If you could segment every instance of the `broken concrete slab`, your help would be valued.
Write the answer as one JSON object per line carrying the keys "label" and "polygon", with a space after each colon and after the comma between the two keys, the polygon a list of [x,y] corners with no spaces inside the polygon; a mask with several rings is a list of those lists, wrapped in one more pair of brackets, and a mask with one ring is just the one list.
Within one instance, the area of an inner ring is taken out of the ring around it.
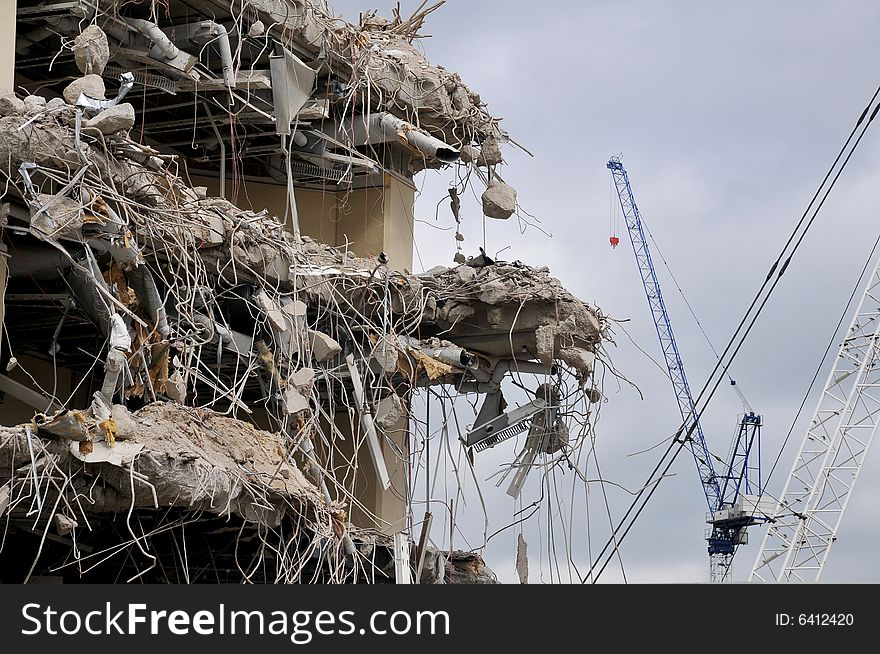
{"label": "broken concrete slab", "polygon": [[127,408],[124,405],[114,404],[111,409],[111,418],[115,425],[115,439],[124,440],[132,438],[137,434],[138,427],[137,423]]}
{"label": "broken concrete slab", "polygon": [[32,233],[38,238],[45,239],[56,239],[77,236],[83,226],[84,212],[80,203],[66,196],[42,194],[37,194],[32,206],[33,210],[30,224]]}
{"label": "broken concrete slab", "polygon": [[121,131],[127,131],[134,125],[135,119],[135,114],[134,107],[128,103],[122,103],[104,110],[86,122],[86,127],[96,129],[105,135],[111,135]]}
{"label": "broken concrete slab", "polygon": [[64,99],[59,97],[55,97],[48,100],[45,108],[47,112],[54,112],[59,111],[68,106]]}
{"label": "broken concrete slab", "polygon": [[515,213],[517,195],[515,189],[495,177],[490,181],[486,190],[482,195],[483,212],[488,217],[498,219],[508,219]]}
{"label": "broken concrete slab", "polygon": [[470,266],[464,265],[456,268],[456,273],[459,279],[463,283],[468,283],[475,280],[477,273],[476,269]]}
{"label": "broken concrete slab", "polygon": [[478,297],[481,302],[490,305],[494,305],[506,301],[510,294],[508,285],[498,278],[492,278],[480,284],[480,293]]}
{"label": "broken concrete slab", "polygon": [[184,379],[179,370],[175,370],[169,377],[165,388],[165,392],[167,397],[174,402],[181,405],[185,404],[187,396],[187,388]]}
{"label": "broken concrete slab", "polygon": [[283,332],[287,331],[287,323],[280,307],[266,292],[262,290],[253,297],[259,307],[267,317],[274,330],[278,332]]}
{"label": "broken concrete slab", "polygon": [[8,91],[7,93],[0,95],[0,116],[15,115],[24,113],[25,109],[25,105],[23,101],[16,97],[14,93]]}
{"label": "broken concrete slab", "polygon": [[87,96],[98,99],[105,99],[106,88],[102,77],[96,74],[88,74],[71,82],[62,92],[63,97],[68,104],[75,105],[78,100],[81,93],[85,93]]}
{"label": "broken concrete slab", "polygon": [[47,100],[43,97],[38,95],[29,95],[24,98],[23,101],[24,108],[27,114],[32,115],[46,111]]}
{"label": "broken concrete slab", "polygon": [[555,355],[556,327],[552,325],[542,325],[536,329],[535,333],[536,345],[536,353],[541,362],[547,365],[551,365]]}
{"label": "broken concrete slab", "polygon": [[330,336],[319,331],[313,330],[308,330],[308,338],[313,358],[317,363],[324,363],[342,353],[342,347]]}

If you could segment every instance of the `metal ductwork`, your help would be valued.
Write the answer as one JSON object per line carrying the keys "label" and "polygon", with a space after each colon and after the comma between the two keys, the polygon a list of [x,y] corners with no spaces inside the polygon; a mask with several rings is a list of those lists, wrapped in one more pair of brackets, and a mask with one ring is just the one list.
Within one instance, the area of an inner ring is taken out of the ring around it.
{"label": "metal ductwork", "polygon": [[397,141],[421,153],[427,157],[448,164],[454,163],[460,159],[460,153],[458,149],[428,134],[414,125],[387,112],[381,112],[367,115],[354,121],[354,132],[352,136],[355,145],[376,144],[392,141]]}
{"label": "metal ductwork", "polygon": [[399,337],[400,344],[404,346],[418,351],[427,356],[447,365],[457,368],[468,370],[476,369],[479,365],[479,360],[477,356],[457,346],[451,344],[438,347],[430,347],[424,342],[414,338],[408,337]]}
{"label": "metal ductwork", "polygon": [[161,52],[165,59],[169,61],[179,57],[180,51],[158,25],[147,20],[134,18],[125,18],[125,21],[132,27],[146,37],[150,39]]}
{"label": "metal ductwork", "polygon": [[186,39],[196,43],[207,44],[216,40],[220,55],[224,84],[229,88],[235,88],[236,83],[234,63],[228,30],[224,25],[209,20],[204,20],[184,26]]}
{"label": "metal ductwork", "polygon": [[106,290],[106,284],[100,270],[93,258],[85,250],[75,255],[77,265],[71,266],[67,279],[78,305],[100,328],[102,335],[109,336],[112,328],[111,324],[113,312],[108,306],[105,296],[98,290],[97,286],[102,284]]}
{"label": "metal ductwork", "polygon": [[61,251],[55,248],[47,246],[17,246],[13,255],[9,260],[8,267],[10,277],[17,278],[51,279],[58,277],[60,272],[68,269],[71,265],[70,259]]}
{"label": "metal ductwork", "polygon": [[135,291],[149,319],[153,322],[158,333],[165,339],[170,333],[166,311],[153,276],[145,264],[129,270],[126,274],[128,283]]}

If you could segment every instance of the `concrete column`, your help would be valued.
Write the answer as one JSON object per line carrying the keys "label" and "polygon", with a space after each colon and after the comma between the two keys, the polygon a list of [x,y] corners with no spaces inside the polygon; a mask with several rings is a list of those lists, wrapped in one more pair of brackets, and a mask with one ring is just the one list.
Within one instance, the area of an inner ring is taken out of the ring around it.
{"label": "concrete column", "polygon": [[[0,0],[0,93],[14,90],[16,30],[17,0]],[[2,322],[4,317],[5,297],[7,278],[6,252],[4,247],[0,257],[0,337],[2,337]],[[5,215],[2,220],[5,225]]]}
{"label": "concrete column", "polygon": [[411,271],[413,263],[414,235],[414,217],[415,187],[391,175],[385,175],[383,212],[384,216],[384,250],[389,256],[390,261],[389,266],[396,270],[401,271],[405,268]]}
{"label": "concrete column", "polygon": [[15,59],[16,27],[17,0],[0,0],[0,92],[14,90]]}
{"label": "concrete column", "polygon": [[384,443],[384,452],[386,464],[392,484],[391,490],[385,491],[376,484],[375,513],[383,523],[378,527],[388,534],[393,534],[406,529],[406,506],[405,499],[407,492],[409,447],[409,417],[403,417],[392,427],[385,432],[385,437],[394,444],[408,459],[403,461],[390,446]]}

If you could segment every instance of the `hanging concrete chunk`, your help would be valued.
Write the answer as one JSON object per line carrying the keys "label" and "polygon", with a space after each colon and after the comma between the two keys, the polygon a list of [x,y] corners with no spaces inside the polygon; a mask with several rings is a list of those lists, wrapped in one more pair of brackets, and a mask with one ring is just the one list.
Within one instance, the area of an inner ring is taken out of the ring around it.
{"label": "hanging concrete chunk", "polygon": [[301,368],[292,374],[289,383],[298,390],[307,394],[314,382],[316,375],[315,370],[311,368]]}
{"label": "hanging concrete chunk", "polygon": [[596,360],[596,356],[594,353],[584,349],[575,347],[565,347],[560,350],[559,358],[569,366],[575,369],[578,379],[582,381],[587,379],[592,375]]}
{"label": "hanging concrete chunk", "polygon": [[522,534],[522,533],[518,534],[517,543],[516,568],[520,583],[524,585],[528,583],[529,570],[528,567],[528,552],[527,543]]}
{"label": "hanging concrete chunk", "polygon": [[503,157],[500,146],[497,140],[493,138],[487,138],[482,144],[479,157],[477,159],[477,165],[483,167],[496,165],[503,162]]}
{"label": "hanging concrete chunk", "polygon": [[478,148],[477,148],[469,144],[464,146],[460,150],[460,158],[462,162],[468,164],[478,160],[480,156],[480,152]]}
{"label": "hanging concrete chunk", "polygon": [[516,199],[517,195],[515,189],[500,180],[496,177],[491,180],[486,190],[482,196],[483,212],[488,217],[498,219],[508,219],[513,215],[516,209]]}
{"label": "hanging concrete chunk", "polygon": [[61,536],[65,536],[78,526],[77,521],[67,516],[57,512],[54,517],[55,526],[58,534]]}
{"label": "hanging concrete chunk", "polygon": [[102,75],[110,56],[108,41],[105,33],[96,24],[90,24],[74,40],[72,48],[77,67],[84,74]]}
{"label": "hanging concrete chunk", "polygon": [[288,315],[295,319],[296,325],[298,329],[305,325],[308,308],[304,302],[297,300],[290,301],[292,300],[282,301],[283,306],[282,310]]}
{"label": "hanging concrete chunk", "polygon": [[385,373],[393,373],[397,371],[399,352],[395,342],[397,340],[389,335],[381,338],[372,351],[372,359]]}
{"label": "hanging concrete chunk", "polygon": [[319,363],[323,363],[336,356],[342,352],[342,347],[331,337],[321,332],[309,329],[308,336],[314,360]]}
{"label": "hanging concrete chunk", "polygon": [[400,421],[407,416],[406,408],[400,397],[395,394],[391,394],[380,402],[377,406],[375,414],[376,425],[380,427],[384,432],[399,426]]}
{"label": "hanging concrete chunk", "polygon": [[134,125],[135,119],[134,107],[128,103],[123,103],[111,107],[102,111],[94,117],[87,121],[86,127],[98,129],[103,135],[111,135],[121,131],[128,130]]}
{"label": "hanging concrete chunk", "polygon": [[309,403],[297,389],[293,387],[288,387],[284,392],[284,407],[285,411],[289,416],[307,410],[309,407]]}
{"label": "hanging concrete chunk", "polygon": [[73,81],[63,90],[62,94],[65,100],[68,104],[75,105],[78,100],[81,93],[85,93],[87,96],[98,99],[105,99],[106,88],[103,80],[98,74],[88,74],[83,77]]}

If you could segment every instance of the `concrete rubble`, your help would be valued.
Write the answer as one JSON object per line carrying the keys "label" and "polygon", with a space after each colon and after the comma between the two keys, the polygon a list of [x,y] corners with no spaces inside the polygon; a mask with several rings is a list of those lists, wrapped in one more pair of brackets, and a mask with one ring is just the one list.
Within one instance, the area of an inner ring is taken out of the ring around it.
{"label": "concrete rubble", "polygon": [[[118,68],[163,59],[144,81],[182,94],[197,83],[235,94],[236,71],[217,68],[215,80],[195,68],[200,32],[173,41],[155,30],[128,3],[101,1],[102,14],[73,14],[52,25],[70,39],[78,77],[57,86],[53,97],[0,95],[0,170],[9,182],[3,199],[4,239],[9,251],[5,337],[11,343],[3,391],[32,408],[34,417],[0,429],[0,513],[19,534],[31,533],[36,511],[40,533],[54,532],[53,548],[84,546],[114,552],[113,534],[137,532],[161,544],[171,523],[186,524],[206,541],[238,537],[217,578],[239,580],[259,560],[271,562],[250,575],[267,582],[362,581],[389,574],[387,540],[363,537],[349,515],[361,502],[336,479],[338,462],[327,454],[362,432],[380,479],[385,460],[410,456],[390,435],[408,430],[414,394],[431,386],[466,395],[497,396],[505,375],[537,375],[547,386],[532,385],[554,408],[577,401],[589,406],[602,401],[593,374],[609,323],[600,310],[574,297],[544,268],[493,260],[483,254],[418,275],[290,231],[289,217],[245,209],[189,181],[180,157],[164,148],[142,113],[116,95]],[[312,89],[299,109],[305,115],[334,116],[332,134],[310,125],[301,163],[323,171],[369,165],[369,129],[363,142],[350,126],[385,111],[407,125],[408,134],[393,136],[410,172],[449,165],[444,151],[490,177],[482,200],[486,216],[505,220],[516,212],[516,192],[494,173],[509,137],[458,75],[430,63],[412,43],[427,14],[391,21],[366,13],[360,25],[341,24],[316,4],[303,0],[248,0],[243,29],[249,40],[289,38],[314,70],[348,76],[349,82]],[[431,550],[426,554],[421,583],[495,583],[495,576],[477,553]],[[84,379],[69,395],[16,382],[28,356]],[[546,455],[569,452],[581,442],[555,414],[533,418],[531,436]],[[155,557],[135,554],[121,566],[132,578],[157,573]],[[92,575],[92,567],[58,554],[70,579]],[[563,398],[549,381],[565,375],[578,399]],[[203,129],[222,119],[217,106]]]}

